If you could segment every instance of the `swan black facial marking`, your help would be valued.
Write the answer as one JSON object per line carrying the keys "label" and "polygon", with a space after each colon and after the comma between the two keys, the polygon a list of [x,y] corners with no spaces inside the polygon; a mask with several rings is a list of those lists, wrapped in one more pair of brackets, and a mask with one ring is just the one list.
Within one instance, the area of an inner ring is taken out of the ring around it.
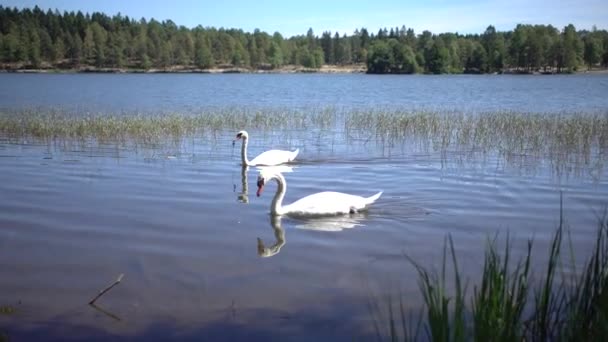
{"label": "swan black facial marking", "polygon": [[258,188],[263,187],[265,183],[264,178],[260,178],[257,180],[257,184]]}
{"label": "swan black facial marking", "polygon": [[237,139],[240,139],[242,137],[242,133],[238,133],[236,136]]}

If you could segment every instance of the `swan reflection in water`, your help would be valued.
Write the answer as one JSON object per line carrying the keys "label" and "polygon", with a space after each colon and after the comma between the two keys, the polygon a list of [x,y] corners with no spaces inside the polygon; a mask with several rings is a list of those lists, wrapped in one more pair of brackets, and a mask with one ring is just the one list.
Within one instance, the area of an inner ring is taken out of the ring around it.
{"label": "swan reflection in water", "polygon": [[257,237],[257,245],[258,255],[265,258],[267,257],[271,257],[279,253],[281,248],[285,245],[285,232],[281,225],[281,217],[277,216],[271,215],[271,224],[274,234],[276,240],[274,244],[270,246],[266,246],[261,238]]}
{"label": "swan reflection in water", "polygon": [[[347,229],[351,229],[363,225],[361,221],[367,218],[367,211],[361,213],[351,214],[343,216],[329,217],[323,217],[304,219],[294,219],[289,221],[295,221],[295,228],[318,231],[333,232],[338,232]],[[275,215],[270,215],[271,221],[271,225],[274,234],[275,240],[274,244],[267,246],[261,238],[257,237],[257,250],[259,256],[264,258],[271,257],[279,253],[281,249],[286,243],[285,230],[283,229],[281,221],[282,217]]]}
{"label": "swan reflection in water", "polygon": [[[237,196],[237,200],[240,202],[244,203],[248,203],[249,202],[248,193],[248,180],[247,173],[249,169],[249,167],[245,165],[246,166],[242,166],[241,171],[241,175],[242,185],[241,190],[242,190]],[[236,184],[234,184],[234,191],[236,191]]]}
{"label": "swan reflection in water", "polygon": [[349,229],[364,225],[360,222],[367,218],[368,212],[363,210],[362,212],[354,213],[341,216],[332,216],[301,219],[295,225],[296,228],[316,231],[337,232]]}
{"label": "swan reflection in water", "polygon": [[[245,165],[241,167],[241,191],[237,195],[237,201],[245,204],[249,203],[249,199],[248,194],[249,194],[248,187],[248,172],[250,167]],[[264,169],[268,169],[272,168],[279,172],[283,172],[288,173],[293,172],[293,167],[288,166],[284,165],[280,165],[278,166],[260,166],[256,167],[256,170],[259,171]],[[233,183],[233,192],[236,192],[236,184]]]}

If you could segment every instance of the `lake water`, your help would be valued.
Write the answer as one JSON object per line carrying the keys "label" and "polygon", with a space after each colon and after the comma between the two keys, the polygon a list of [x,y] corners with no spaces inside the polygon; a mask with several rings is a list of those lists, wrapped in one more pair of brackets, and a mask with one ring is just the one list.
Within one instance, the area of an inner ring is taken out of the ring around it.
{"label": "lake water", "polygon": [[416,75],[312,74],[226,74],[212,75],[190,74],[47,74],[0,74],[0,109],[52,107],[68,110],[96,112],[163,112],[194,113],[205,108],[258,107],[305,108],[331,106],[341,108],[421,108],[478,111],[512,110],[530,112],[546,112],[605,111],[608,106],[608,78],[607,74],[532,76],[514,75]]}
{"label": "lake water", "polygon": [[[445,236],[451,233],[464,274],[477,284],[487,237],[510,235],[517,256],[525,249],[525,240],[534,238],[535,269],[542,271],[550,239],[559,222],[561,193],[578,260],[582,262],[593,244],[597,218],[608,205],[608,177],[605,153],[594,151],[588,156],[571,156],[560,161],[544,156],[505,156],[494,152],[476,153],[455,149],[440,151],[409,143],[391,145],[345,138],[342,132],[250,130],[250,156],[271,148],[300,149],[300,155],[285,176],[288,182],[287,203],[317,191],[333,190],[368,196],[383,189],[384,193],[368,212],[339,218],[307,220],[286,218],[273,221],[268,212],[276,185],[268,184],[262,197],[255,197],[257,170],[240,168],[239,148],[230,144],[237,130],[227,130],[153,146],[56,140],[14,139],[0,135],[0,307],[15,308],[13,313],[0,313],[0,332],[13,340],[139,340],[162,339],[197,340],[368,340],[374,336],[367,304],[371,296],[400,293],[413,311],[421,304],[415,270],[404,258],[405,253],[425,266],[439,266]],[[558,113],[569,112],[607,112],[608,75],[534,76],[398,76],[342,75],[38,75],[0,74],[0,108],[11,111],[31,108],[103,113],[158,112],[194,113],[208,108],[420,108],[465,110],[479,112],[497,110]],[[91,307],[86,303],[121,274],[125,279]],[[259,238],[265,249],[258,255]]]}

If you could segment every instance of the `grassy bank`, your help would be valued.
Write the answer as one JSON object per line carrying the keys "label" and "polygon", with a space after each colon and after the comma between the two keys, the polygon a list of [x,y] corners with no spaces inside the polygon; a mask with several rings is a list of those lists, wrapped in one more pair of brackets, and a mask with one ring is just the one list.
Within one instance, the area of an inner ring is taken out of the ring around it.
{"label": "grassy bank", "polygon": [[[495,240],[488,241],[483,268],[479,279],[473,283],[471,294],[468,282],[462,278],[452,239],[446,240],[440,273],[431,271],[416,261],[409,259],[417,270],[420,289],[425,305],[424,311],[418,316],[407,315],[402,301],[393,301],[388,304],[387,318],[383,320],[377,309],[378,305],[372,306],[377,334],[380,340],[387,338],[393,341],[598,341],[608,340],[608,220],[605,214],[598,222],[597,233],[591,255],[582,268],[577,270],[571,245],[564,235],[568,233],[562,217],[552,240],[547,265],[542,269],[532,270],[531,254],[534,242],[528,241],[526,255],[520,260],[515,261],[510,257],[511,249],[508,237],[502,253]],[[446,267],[454,274],[452,291],[447,290]]]}

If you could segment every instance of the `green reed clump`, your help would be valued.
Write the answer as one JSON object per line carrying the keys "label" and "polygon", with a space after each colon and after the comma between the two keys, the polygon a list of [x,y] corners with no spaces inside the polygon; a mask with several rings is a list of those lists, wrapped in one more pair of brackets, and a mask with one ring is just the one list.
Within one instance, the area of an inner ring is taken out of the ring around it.
{"label": "green reed clump", "polygon": [[[462,341],[467,339],[465,312],[466,285],[462,285],[452,239],[449,236],[450,251],[454,273],[455,292],[454,297],[450,297],[447,293],[446,272],[446,266],[447,244],[444,244],[442,268],[441,274],[439,277],[436,272],[430,272],[410,258],[408,258],[415,267],[419,276],[419,284],[427,310],[427,327],[426,332],[429,339],[440,341]],[[453,301],[453,305],[449,304]]]}
{"label": "green reed clump", "polygon": [[[569,260],[562,259],[563,234],[567,231],[560,213],[560,223],[552,239],[546,268],[535,281],[531,281],[531,257],[533,242],[529,239],[526,253],[522,259],[513,264],[510,257],[511,247],[508,237],[502,255],[499,251],[495,238],[487,244],[481,277],[475,286],[469,303],[466,291],[467,285],[463,287],[453,242],[449,237],[450,263],[446,258],[448,243],[444,244],[441,275],[430,271],[408,257],[418,273],[420,288],[424,301],[425,316],[420,315],[417,324],[425,326],[426,340],[433,341],[595,341],[608,340],[608,215],[598,219],[597,233],[591,255],[580,272],[576,270],[572,249]],[[407,317],[402,301],[398,303],[399,313],[392,309],[393,303],[389,303],[388,318],[383,321],[373,317],[378,337],[382,340],[381,329],[386,325],[390,341],[418,341],[420,336],[404,328],[412,326],[411,317]],[[449,264],[453,267],[454,281],[453,295],[448,293],[446,282],[446,268]],[[564,266],[565,261],[569,261],[572,272],[568,273]],[[403,334],[396,327],[395,322],[402,322]]]}
{"label": "green reed clump", "polygon": [[592,255],[579,276],[574,271],[569,287],[565,289],[563,296],[567,299],[564,309],[567,319],[561,332],[564,337],[569,340],[581,339],[586,340],[606,340],[608,336],[608,221],[605,216],[600,222]]}
{"label": "green reed clump", "polygon": [[509,241],[508,236],[502,257],[497,251],[496,240],[490,241],[486,248],[481,284],[475,287],[471,305],[473,315],[474,339],[478,341],[517,341],[523,338],[522,320],[523,311],[528,297],[529,282],[530,256],[532,243],[528,243],[527,255],[524,260],[516,263],[514,270],[511,270]]}

